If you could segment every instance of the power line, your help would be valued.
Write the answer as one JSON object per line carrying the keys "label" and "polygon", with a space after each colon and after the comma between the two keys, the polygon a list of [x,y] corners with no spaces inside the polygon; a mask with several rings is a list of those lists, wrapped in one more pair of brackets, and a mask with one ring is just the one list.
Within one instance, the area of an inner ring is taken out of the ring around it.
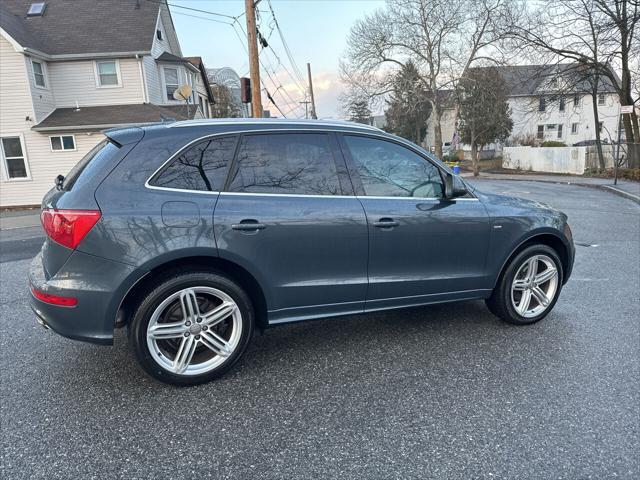
{"label": "power line", "polygon": [[[247,47],[245,43],[247,33],[238,19],[245,15],[245,11],[235,16],[234,16],[197,8],[190,7],[160,0],[146,0],[147,2],[170,7],[229,19],[231,21],[227,21],[181,12],[173,12],[179,15],[232,26],[234,31],[246,53],[248,53]],[[295,79],[293,75],[282,62],[273,48],[269,44],[269,48],[277,60],[278,66],[282,67],[306,100],[306,89],[300,85],[304,85],[298,68],[293,59],[280,29],[272,7],[269,0],[269,8],[272,18],[271,22],[277,30],[295,74],[299,78]],[[265,57],[271,68],[271,73],[264,63],[259,59],[261,65],[275,89],[274,94],[280,93],[283,98],[286,96],[288,100],[284,105],[296,105],[287,112],[289,114],[299,108],[301,108],[300,103],[293,99],[281,82],[275,80],[270,73],[277,77],[276,71],[268,57]],[[277,110],[284,116],[286,116],[275,102],[272,96],[261,78],[261,83],[267,93],[268,98]],[[237,30],[235,25],[239,27],[244,37],[244,40]],[[270,38],[274,28],[270,24],[271,30],[268,37]],[[260,13],[269,13],[269,12],[257,10],[258,17]]]}
{"label": "power line", "polygon": [[194,18],[213,22],[228,25],[234,25],[230,22],[224,21],[206,17],[180,12],[173,12],[174,15],[176,15]]}
{"label": "power line", "polygon": [[296,74],[301,84],[305,84],[304,78],[294,59],[289,47],[285,39],[274,11],[271,2],[271,0],[267,0],[271,14],[273,19],[281,41],[285,50],[285,52],[290,62],[295,74]]}
{"label": "power line", "polygon": [[[242,38],[236,27],[237,23],[241,30],[244,34],[244,31],[238,21],[236,21],[231,25],[244,50],[248,54],[247,48],[245,44],[245,39]],[[261,61],[260,63],[268,77],[271,82],[276,89],[273,93],[277,93],[283,85],[278,85],[271,76],[264,64]],[[277,104],[273,101],[273,97],[269,94],[268,97],[271,102],[286,119],[286,116],[280,109]],[[266,86],[264,81],[261,77],[261,84],[266,91]],[[289,110],[288,115],[294,110]],[[286,94],[286,89],[284,89],[284,90]]]}
{"label": "power line", "polygon": [[243,15],[235,16],[224,14],[196,8],[179,5],[163,1],[153,0],[145,0],[148,2],[157,4],[162,5],[166,5],[169,7],[178,8],[186,10],[195,11],[193,12],[203,13],[216,16],[225,17],[234,20],[238,18]]}
{"label": "power line", "polygon": [[[277,73],[271,64],[271,72],[269,72],[269,69],[261,59],[259,59],[260,64],[264,70],[267,76],[273,85],[276,89],[274,94],[279,92],[281,88],[283,92],[280,96],[284,96],[288,97],[289,103],[298,105],[298,102],[293,99],[281,82],[277,81],[273,78],[271,74],[277,77]],[[236,34],[242,43],[243,41],[240,35],[236,29],[236,23],[244,36],[246,36],[246,32],[240,23],[240,22],[235,21],[233,27],[236,32]],[[288,114],[290,114],[296,108],[289,110]],[[260,82],[264,85],[264,81]]]}

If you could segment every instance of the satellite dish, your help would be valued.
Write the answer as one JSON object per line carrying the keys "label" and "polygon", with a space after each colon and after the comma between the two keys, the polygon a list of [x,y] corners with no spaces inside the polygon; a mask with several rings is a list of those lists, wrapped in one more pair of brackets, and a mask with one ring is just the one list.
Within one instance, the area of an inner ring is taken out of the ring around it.
{"label": "satellite dish", "polygon": [[173,93],[173,97],[175,100],[186,101],[190,98],[192,91],[191,85],[185,84],[177,88]]}

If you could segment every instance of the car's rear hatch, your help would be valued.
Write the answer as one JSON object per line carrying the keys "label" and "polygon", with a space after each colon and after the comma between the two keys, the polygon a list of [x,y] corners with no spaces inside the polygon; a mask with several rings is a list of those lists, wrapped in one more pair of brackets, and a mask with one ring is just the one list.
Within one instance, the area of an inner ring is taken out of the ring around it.
{"label": "car's rear hatch", "polygon": [[47,236],[42,252],[43,265],[46,277],[50,278],[62,267],[72,253],[78,246],[86,234],[99,223],[101,212],[95,198],[95,190],[109,174],[124,158],[144,136],[144,130],[137,128],[104,131],[106,138],[95,147],[62,179],[43,197],[41,219]]}

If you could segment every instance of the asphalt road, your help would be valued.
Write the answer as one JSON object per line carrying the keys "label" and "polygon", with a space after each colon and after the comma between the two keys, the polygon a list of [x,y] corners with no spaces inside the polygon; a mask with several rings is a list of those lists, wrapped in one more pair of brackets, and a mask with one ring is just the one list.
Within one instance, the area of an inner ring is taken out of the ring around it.
{"label": "asphalt road", "polygon": [[480,301],[305,323],[275,328],[255,338],[245,356],[228,376],[212,384],[186,389],[164,386],[144,375],[136,365],[121,332],[113,349],[66,340],[38,326],[28,308],[25,272],[40,240],[38,228],[2,232],[0,276],[0,409],[3,479],[168,478],[397,478],[640,479],[640,207],[610,193],[578,187],[525,182],[478,181],[481,188],[545,201],[568,212],[576,241],[598,247],[578,247],[575,270],[554,311],[542,322],[530,327],[513,327],[493,318]]}

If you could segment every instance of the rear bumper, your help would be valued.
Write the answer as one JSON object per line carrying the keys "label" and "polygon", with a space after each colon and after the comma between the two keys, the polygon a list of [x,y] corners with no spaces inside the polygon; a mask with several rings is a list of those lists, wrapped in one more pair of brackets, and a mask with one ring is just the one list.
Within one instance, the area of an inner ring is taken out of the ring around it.
{"label": "rear bumper", "polygon": [[29,273],[29,281],[32,287],[41,292],[59,296],[77,298],[77,305],[70,307],[55,305],[39,300],[31,293],[30,303],[39,323],[68,338],[105,345],[113,345],[113,332],[117,310],[128,284],[130,278],[135,276],[135,269],[130,266],[98,257],[74,251],[60,270],[52,277],[47,280],[43,266],[41,253],[36,256],[32,262]]}

